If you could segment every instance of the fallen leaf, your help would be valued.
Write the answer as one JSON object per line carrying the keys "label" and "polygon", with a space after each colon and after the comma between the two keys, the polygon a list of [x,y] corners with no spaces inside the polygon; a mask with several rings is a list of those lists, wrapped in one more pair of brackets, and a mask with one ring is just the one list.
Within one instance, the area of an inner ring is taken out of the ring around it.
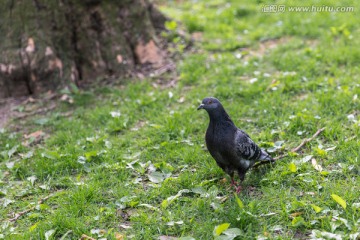
{"label": "fallen leaf", "polygon": [[25,49],[26,52],[29,53],[33,53],[35,50],[35,44],[34,39],[30,37],[28,40],[28,43],[26,48]]}
{"label": "fallen leaf", "polygon": [[5,198],[3,202],[3,207],[6,207],[10,204],[14,202],[13,200]]}
{"label": "fallen leaf", "polygon": [[320,172],[323,170],[321,166],[322,165],[317,164],[317,162],[315,158],[312,158],[311,162],[313,167],[314,167],[314,169]]}
{"label": "fallen leaf", "polygon": [[14,153],[16,153],[19,146],[20,145],[16,145],[12,147],[7,153],[8,157],[11,158]]}
{"label": "fallen leaf", "polygon": [[296,217],[292,220],[292,226],[297,227],[305,224],[305,220],[300,216]]}
{"label": "fallen leaf", "polygon": [[61,101],[68,102],[72,104],[73,102],[73,101],[72,97],[66,94],[63,94],[61,98],[60,99]]}
{"label": "fallen leaf", "polygon": [[316,213],[318,213],[323,209],[313,204],[311,204],[312,207]]}
{"label": "fallen leaf", "polygon": [[223,223],[223,224],[216,226],[215,227],[213,233],[214,236],[218,236],[223,232],[229,228],[230,224],[231,223]]}
{"label": "fallen leaf", "polygon": [[45,239],[47,240],[56,232],[54,231],[56,230],[52,229],[46,232],[45,233]]}
{"label": "fallen leaf", "polygon": [[41,130],[37,130],[39,131],[36,131],[28,135],[25,134],[24,137],[27,139],[34,137],[32,138],[38,138],[46,134]]}
{"label": "fallen leaf", "polygon": [[184,190],[180,190],[176,195],[168,197],[167,199],[163,200],[163,202],[161,204],[162,207],[165,208],[167,207],[178,198],[184,193],[187,193],[191,191],[187,189],[182,189]]}
{"label": "fallen leaf", "polygon": [[156,171],[154,172],[153,172],[149,174],[148,175],[149,180],[154,183],[159,183],[163,182],[165,178],[164,174]]}
{"label": "fallen leaf", "polygon": [[291,217],[295,217],[299,216],[303,214],[303,212],[297,212],[290,214]]}
{"label": "fallen leaf", "polygon": [[123,58],[119,53],[116,58],[118,63],[122,63],[123,62]]}
{"label": "fallen leaf", "polygon": [[124,239],[124,235],[121,234],[117,232],[115,234],[115,239],[118,240],[123,240]]}
{"label": "fallen leaf", "polygon": [[297,168],[295,164],[294,163],[290,163],[288,167],[289,167],[290,172],[295,173],[297,170]]}
{"label": "fallen leaf", "polygon": [[91,237],[84,234],[83,233],[80,239],[81,240],[96,240],[96,239]]}
{"label": "fallen leaf", "polygon": [[346,209],[346,205],[347,205],[345,200],[344,200],[339,196],[335,194],[331,194],[331,196],[333,199],[335,201],[345,209]]}

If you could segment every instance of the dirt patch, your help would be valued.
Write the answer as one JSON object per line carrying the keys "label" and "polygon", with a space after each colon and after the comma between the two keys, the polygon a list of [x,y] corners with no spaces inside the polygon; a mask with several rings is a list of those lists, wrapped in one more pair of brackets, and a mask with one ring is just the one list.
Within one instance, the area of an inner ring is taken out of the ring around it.
{"label": "dirt patch", "polygon": [[266,51],[268,51],[275,48],[279,45],[284,44],[290,41],[292,39],[289,37],[283,37],[281,38],[275,39],[271,39],[260,42],[258,47],[257,49],[253,48],[245,49],[243,50],[248,51],[248,55],[245,56],[245,60],[247,60],[253,57],[261,57],[265,55]]}
{"label": "dirt patch", "polygon": [[10,98],[6,99],[1,99],[0,102],[0,128],[4,128],[10,120],[11,119],[16,115],[13,109],[20,105],[24,100],[26,98]]}

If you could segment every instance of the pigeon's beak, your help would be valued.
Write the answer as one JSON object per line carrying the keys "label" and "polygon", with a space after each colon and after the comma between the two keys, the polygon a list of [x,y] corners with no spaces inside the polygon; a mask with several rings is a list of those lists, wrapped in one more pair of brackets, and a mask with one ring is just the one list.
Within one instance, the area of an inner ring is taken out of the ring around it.
{"label": "pigeon's beak", "polygon": [[204,104],[200,104],[198,108],[196,109],[199,110],[204,108]]}

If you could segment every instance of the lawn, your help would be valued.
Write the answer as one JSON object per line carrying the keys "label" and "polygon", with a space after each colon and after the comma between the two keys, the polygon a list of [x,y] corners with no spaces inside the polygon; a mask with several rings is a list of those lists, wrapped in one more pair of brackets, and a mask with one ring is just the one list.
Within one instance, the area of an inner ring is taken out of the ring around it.
{"label": "lawn", "polygon": [[[273,1],[286,7],[283,13],[263,13],[264,1],[250,3],[234,0],[199,0],[195,1],[160,1],[160,9],[174,20],[167,23],[168,31],[163,36],[176,44],[170,51],[181,56],[177,63],[176,73],[161,75],[162,83],[171,81],[176,84],[155,84],[160,76],[141,80],[122,80],[110,86],[87,90],[64,92],[66,101],[57,102],[57,108],[48,113],[14,121],[0,132],[0,239],[80,239],[155,239],[359,239],[360,235],[360,42],[359,13],[360,3],[356,1],[316,1],[316,6],[354,6],[353,12],[290,12],[289,7],[297,4],[293,1]],[[237,126],[245,131],[262,147],[268,150],[273,156],[290,153],[271,167],[265,166],[249,171],[243,184],[243,191],[238,194],[229,185],[230,179],[216,164],[204,146],[204,135],[209,121],[206,112],[196,110],[202,99],[208,96],[219,98]],[[288,152],[322,128],[326,129],[296,153]],[[184,28],[194,40],[190,50],[184,51]],[[23,111],[43,101],[39,100],[18,107],[13,111]],[[306,3],[296,3],[300,6],[312,6]]]}

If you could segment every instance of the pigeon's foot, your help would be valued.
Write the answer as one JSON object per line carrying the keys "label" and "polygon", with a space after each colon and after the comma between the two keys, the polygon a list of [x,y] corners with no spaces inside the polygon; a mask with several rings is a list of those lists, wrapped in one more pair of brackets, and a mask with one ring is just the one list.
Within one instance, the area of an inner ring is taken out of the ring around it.
{"label": "pigeon's foot", "polygon": [[236,188],[236,193],[239,194],[241,192],[242,188],[241,184],[240,186],[239,184]]}
{"label": "pigeon's foot", "polygon": [[241,192],[242,188],[242,187],[239,183],[235,182],[233,178],[231,178],[231,186],[233,186],[234,187],[237,194]]}

